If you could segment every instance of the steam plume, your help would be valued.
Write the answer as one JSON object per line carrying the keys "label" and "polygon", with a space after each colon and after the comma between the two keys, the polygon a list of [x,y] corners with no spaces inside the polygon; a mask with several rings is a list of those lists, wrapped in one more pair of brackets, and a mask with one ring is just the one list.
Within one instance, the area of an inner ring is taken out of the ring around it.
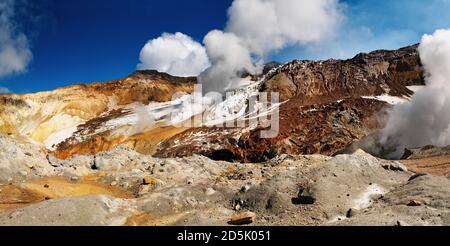
{"label": "steam plume", "polygon": [[239,72],[247,71],[255,74],[258,72],[258,68],[253,64],[250,51],[243,41],[239,37],[232,33],[225,33],[218,30],[214,30],[207,34],[204,40],[208,56],[213,65],[199,76],[200,83],[202,83],[204,92],[212,92],[210,91],[222,92],[227,89],[237,87],[243,83],[243,79],[239,76]]}
{"label": "steam plume", "polygon": [[381,142],[385,144],[393,144],[397,146],[396,154],[399,155],[404,148],[413,147],[421,147],[430,144],[441,146],[450,145],[450,68],[450,29],[446,30],[438,30],[432,35],[427,35],[423,36],[419,50],[420,55],[426,74],[426,87],[415,94],[410,102],[398,105],[392,111],[386,128],[383,130]]}

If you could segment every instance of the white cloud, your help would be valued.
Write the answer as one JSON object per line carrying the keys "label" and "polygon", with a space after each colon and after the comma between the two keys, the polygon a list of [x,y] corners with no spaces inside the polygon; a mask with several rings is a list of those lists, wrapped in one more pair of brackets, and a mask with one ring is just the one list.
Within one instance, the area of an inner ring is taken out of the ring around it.
{"label": "white cloud", "polygon": [[303,45],[322,41],[331,37],[334,35],[343,19],[341,12],[341,6],[337,0],[235,0],[229,10],[229,20],[227,26],[226,31],[231,32],[242,38],[253,52],[263,55],[268,52],[283,48],[288,45],[299,44]]}
{"label": "white cloud", "polygon": [[8,89],[8,88],[0,86],[0,94],[7,94],[12,92]]}
{"label": "white cloud", "polygon": [[2,0],[0,3],[0,78],[11,74],[24,72],[32,58],[32,53],[29,46],[28,41],[26,36],[18,30],[14,21],[15,9],[15,0]]}
{"label": "white cloud", "polygon": [[205,70],[210,64],[204,47],[199,43],[195,41],[190,37],[182,33],[178,32],[174,34],[165,33],[160,37],[149,41],[142,49],[140,55],[140,63],[137,67],[141,70],[148,69],[155,69],[161,72],[165,72],[175,76],[196,76]]}
{"label": "white cloud", "polygon": [[305,45],[311,45],[333,37],[342,21],[341,6],[337,0],[235,0],[228,11],[229,18],[225,32],[213,30],[205,37],[204,42],[209,57],[211,61],[211,67],[199,76],[199,80],[206,92],[213,90],[222,92],[226,89],[239,86],[242,82],[239,75],[243,69],[254,73],[258,67],[251,62],[262,63],[264,57],[272,52],[294,44]]}
{"label": "white cloud", "polygon": [[432,35],[427,35],[423,36],[419,49],[420,56],[426,72],[426,87],[415,94],[410,102],[396,106],[392,111],[386,128],[383,131],[383,135],[382,142],[395,144],[399,145],[398,151],[402,151],[406,147],[421,147],[430,144],[442,146],[450,144],[450,114],[447,113],[450,106],[450,66],[450,29],[446,30],[438,30]]}
{"label": "white cloud", "polygon": [[229,19],[224,31],[214,30],[206,35],[203,42],[205,47],[193,40],[188,36],[182,33],[170,34],[165,33],[160,37],[149,41],[141,51],[139,69],[157,69],[158,71],[180,76],[198,76],[205,92],[216,91],[220,92],[241,85],[243,82],[239,74],[244,71],[257,73],[264,58],[272,52],[293,45],[312,45],[334,37],[344,17],[341,11],[342,6],[338,0],[234,0],[228,11]]}

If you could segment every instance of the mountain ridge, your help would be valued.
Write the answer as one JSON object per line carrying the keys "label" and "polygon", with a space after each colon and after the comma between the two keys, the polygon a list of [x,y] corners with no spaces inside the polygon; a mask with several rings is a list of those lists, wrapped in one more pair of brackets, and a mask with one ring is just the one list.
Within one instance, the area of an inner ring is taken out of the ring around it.
{"label": "mountain ridge", "polygon": [[[208,135],[215,136],[215,130],[175,128],[159,124],[152,128],[136,126],[140,122],[139,109],[154,106],[169,109],[173,94],[177,92],[191,94],[197,81],[194,77],[182,78],[152,70],[138,70],[121,79],[104,82],[96,82],[89,84],[79,84],[57,89],[52,91],[20,95],[0,95],[0,132],[24,136],[44,145],[57,156],[64,159],[77,154],[93,154],[110,149],[121,144],[128,144],[145,153],[171,157],[198,154],[214,157],[216,153],[232,153],[232,161],[262,161],[270,157],[270,152],[277,153],[286,151],[290,154],[307,154],[316,153],[333,154],[382,126],[382,122],[373,122],[373,117],[384,108],[389,107],[388,103],[378,100],[385,95],[405,101],[413,92],[407,88],[411,85],[423,85],[423,74],[416,44],[393,51],[380,50],[369,53],[362,53],[349,60],[302,61],[295,60],[286,64],[271,63],[258,87],[260,92],[279,92],[281,101],[286,102],[280,106],[281,124],[281,132],[277,138],[270,140],[257,140],[251,148],[246,139],[257,135],[262,129],[255,127],[243,136],[237,137],[235,129],[225,129],[219,138],[224,140],[223,145],[209,144]],[[304,135],[314,131],[310,122],[313,117],[329,120],[340,126],[335,127],[326,120],[319,125],[322,129],[327,129],[317,141],[306,143]],[[184,131],[194,133],[203,131],[206,135],[206,140],[199,142],[183,136]],[[330,149],[326,140],[334,137],[337,131],[342,139],[337,141]],[[348,124],[344,117],[357,118],[357,124]],[[338,109],[345,104],[342,119],[333,120],[341,114]],[[299,129],[290,124],[294,121],[306,129]],[[178,141],[180,145],[169,145],[170,141]],[[155,138],[150,135],[156,131],[160,137]],[[316,115],[314,111],[320,108],[321,116]],[[123,122],[116,126],[110,122]],[[256,159],[250,156],[261,156]],[[226,139],[234,139],[231,143]],[[243,104],[238,107],[247,107]],[[215,146],[210,149],[206,146]]]}
{"label": "mountain ridge", "polygon": [[[279,92],[281,101],[285,103],[280,106],[280,133],[275,139],[263,139],[259,138],[260,133],[264,128],[249,129],[247,134],[235,129],[212,129],[210,139],[206,129],[193,129],[165,141],[161,143],[156,155],[162,157],[183,157],[194,153],[205,155],[211,158],[216,159],[223,155],[228,160],[251,162],[265,161],[281,153],[290,154],[321,154],[332,155],[344,149],[356,141],[382,128],[384,124],[382,111],[390,107],[391,101],[406,101],[414,93],[407,86],[424,85],[423,72],[416,44],[392,51],[380,50],[366,54],[362,53],[349,60],[303,61],[292,61],[267,74],[265,79],[262,83],[260,91],[265,92]],[[225,132],[218,137],[214,132]]]}

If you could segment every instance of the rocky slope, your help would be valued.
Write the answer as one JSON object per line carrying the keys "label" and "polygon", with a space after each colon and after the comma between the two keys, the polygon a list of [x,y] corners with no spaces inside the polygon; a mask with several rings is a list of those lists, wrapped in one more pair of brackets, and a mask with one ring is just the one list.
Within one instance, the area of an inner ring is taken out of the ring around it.
{"label": "rocky slope", "polygon": [[372,96],[377,96],[385,94],[393,96],[407,96],[413,94],[406,86],[419,85],[423,85],[424,81],[419,55],[417,49],[419,45],[414,45],[394,51],[387,51],[383,50],[377,51],[367,54],[362,53],[351,59],[347,60],[307,61],[294,61],[283,66],[279,69],[268,75],[262,86],[263,91],[274,92],[280,92],[281,101],[296,98],[296,104],[308,105],[309,104],[321,104],[351,97]]}
{"label": "rocky slope", "polygon": [[388,105],[384,102],[368,99],[356,98],[325,104],[306,106],[291,104],[285,104],[280,107],[280,132],[276,138],[260,138],[260,132],[265,128],[258,128],[245,131],[238,128],[233,129],[225,128],[205,128],[188,130],[161,143],[155,156],[162,157],[179,157],[188,156],[192,153],[200,154],[218,160],[249,162],[262,162],[284,153],[291,154],[313,154],[317,153],[332,155],[352,142],[369,134],[371,130],[379,128],[381,123],[373,116]]}
{"label": "rocky slope", "polygon": [[351,60],[303,61],[294,61],[269,72],[263,81],[259,90],[265,92],[279,92],[281,101],[286,102],[280,106],[280,131],[277,137],[272,139],[263,139],[259,137],[261,130],[266,130],[258,127],[243,129],[218,128],[212,129],[193,129],[179,134],[161,143],[156,155],[162,157],[178,157],[187,156],[193,153],[200,154],[216,159],[246,162],[257,162],[267,160],[281,153],[294,154],[312,154],[317,153],[332,155],[343,150],[355,141],[365,137],[383,126],[383,109],[387,109],[391,104],[405,101],[413,92],[409,88],[414,85],[424,85],[423,73],[416,45],[393,51],[376,51],[369,54],[360,54]]}
{"label": "rocky slope", "polygon": [[[105,83],[81,84],[46,92],[20,95],[0,95],[0,132],[25,137],[44,145],[49,149],[55,149],[58,144],[73,135],[82,125],[93,121],[97,122],[109,115],[121,112],[130,105],[147,105],[151,102],[166,102],[171,100],[174,93],[179,92],[190,93],[194,90],[195,78],[180,78],[152,71],[138,71],[125,78]],[[98,151],[103,150],[99,147]]]}

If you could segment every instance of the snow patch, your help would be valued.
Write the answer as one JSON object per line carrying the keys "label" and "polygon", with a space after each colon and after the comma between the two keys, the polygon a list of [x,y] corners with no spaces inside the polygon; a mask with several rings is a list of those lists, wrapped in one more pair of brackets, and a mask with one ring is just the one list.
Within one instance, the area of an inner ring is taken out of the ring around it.
{"label": "snow patch", "polygon": [[[211,98],[201,97],[197,94],[190,94],[183,95],[173,101],[162,103],[154,103],[147,105],[128,105],[126,109],[131,111],[132,113],[123,117],[110,120],[105,124],[106,128],[114,128],[122,126],[131,126],[137,124],[140,115],[144,113],[155,121],[160,122],[166,125],[176,125],[184,122],[200,114],[205,120],[202,125],[207,127],[223,124],[226,122],[250,116],[254,111],[246,115],[246,111],[248,104],[248,98],[258,91],[260,82],[256,82],[249,85],[234,90],[231,95],[227,96],[223,102],[213,105]],[[279,103],[266,110],[269,112],[261,112],[267,114],[279,107]]]}
{"label": "snow patch", "polygon": [[[381,101],[386,102],[392,105],[395,105],[407,102],[411,99],[408,97],[399,97],[393,96],[386,94],[382,94],[384,95],[376,96],[363,96],[363,98],[368,99],[373,99]],[[416,93],[426,87],[424,86],[407,86],[407,88],[415,93]]]}
{"label": "snow patch", "polygon": [[67,128],[52,134],[44,141],[44,145],[45,145],[47,149],[52,151],[56,149],[54,148],[60,143],[71,137],[77,130],[77,126],[74,126]]}
{"label": "snow patch", "polygon": [[407,86],[407,88],[415,93],[416,93],[421,90],[425,88],[427,86]]}
{"label": "snow patch", "polygon": [[376,96],[364,96],[361,98],[370,99],[374,99],[380,101],[386,102],[392,105],[395,105],[403,103],[408,102],[408,98],[392,96],[385,94],[384,95]]}

